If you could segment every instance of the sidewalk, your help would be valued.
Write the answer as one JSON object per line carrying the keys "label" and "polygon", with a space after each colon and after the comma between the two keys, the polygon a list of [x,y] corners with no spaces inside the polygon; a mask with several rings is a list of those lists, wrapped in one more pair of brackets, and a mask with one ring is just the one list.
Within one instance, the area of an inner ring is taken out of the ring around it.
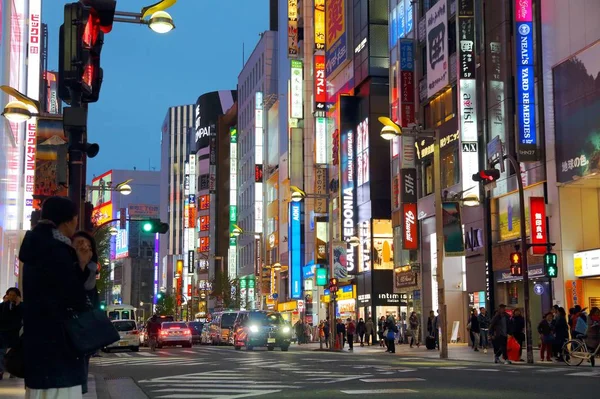
{"label": "sidewalk", "polygon": [[[5,377],[4,379],[0,381],[0,398],[5,399],[21,399],[25,397],[24,379],[15,378],[11,379]],[[99,397],[102,398],[102,395],[98,395],[96,387],[96,378],[91,373],[88,377],[88,392],[82,397],[85,399],[95,399]]]}
{"label": "sidewalk", "polygon": [[[474,351],[466,344],[449,344],[448,349],[448,359],[453,360],[483,363],[494,363],[493,351],[491,347],[485,355],[481,349],[478,353]],[[413,357],[427,359],[439,359],[439,350],[427,350],[425,345],[421,345],[418,349],[415,345],[412,349],[408,344],[396,345],[396,356],[405,357]],[[385,349],[378,345],[360,347],[360,344],[355,343],[353,352],[348,352],[348,346],[347,344],[342,352],[366,356],[364,355],[386,354]],[[311,344],[294,345],[293,350],[319,351],[319,343],[309,343]],[[564,365],[564,363],[558,362],[542,362],[540,358],[539,350],[534,349],[534,363],[542,365]],[[526,354],[524,351],[522,359],[526,359]],[[527,364],[522,362],[516,362],[513,364]]]}

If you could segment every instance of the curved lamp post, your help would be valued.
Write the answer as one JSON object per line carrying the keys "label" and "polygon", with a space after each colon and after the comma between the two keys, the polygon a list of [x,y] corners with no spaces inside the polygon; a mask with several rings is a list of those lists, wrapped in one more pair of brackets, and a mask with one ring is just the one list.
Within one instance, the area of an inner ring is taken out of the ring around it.
{"label": "curved lamp post", "polygon": [[177,0],[163,0],[149,6],[142,8],[139,13],[125,12],[116,11],[114,21],[119,22],[147,25],[152,30],[157,33],[162,34],[167,33],[174,29],[175,25],[170,14],[164,11],[174,5]]}

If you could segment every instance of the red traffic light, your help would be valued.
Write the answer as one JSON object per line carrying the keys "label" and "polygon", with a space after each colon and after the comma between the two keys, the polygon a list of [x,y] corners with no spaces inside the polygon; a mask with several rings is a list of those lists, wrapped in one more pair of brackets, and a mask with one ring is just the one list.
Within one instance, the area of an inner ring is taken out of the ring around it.
{"label": "red traffic light", "polygon": [[478,182],[483,182],[484,184],[488,183],[493,182],[499,179],[500,175],[500,171],[496,169],[489,169],[487,170],[482,170],[472,176],[472,180]]}

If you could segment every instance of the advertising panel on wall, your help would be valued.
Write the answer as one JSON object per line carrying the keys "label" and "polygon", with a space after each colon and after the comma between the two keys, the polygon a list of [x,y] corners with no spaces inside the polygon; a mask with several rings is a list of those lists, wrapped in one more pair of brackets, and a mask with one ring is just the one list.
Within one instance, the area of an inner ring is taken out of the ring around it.
{"label": "advertising panel on wall", "polygon": [[[544,244],[548,242],[546,220],[546,206],[544,197],[529,197],[530,205],[530,218],[531,244]],[[548,251],[547,247],[539,246],[532,246],[532,255],[543,255]]]}
{"label": "advertising panel on wall", "polygon": [[315,110],[319,111],[323,111],[326,109],[327,95],[327,91],[325,73],[325,55],[321,54],[316,54],[314,57],[314,77],[315,85],[314,92],[315,106]]}
{"label": "advertising panel on wall", "polygon": [[328,241],[328,226],[327,217],[320,216],[322,217],[315,217],[315,262],[318,264],[327,264],[328,256],[327,245]]}
{"label": "advertising panel on wall", "polygon": [[216,138],[216,126],[218,122],[218,117],[223,114],[232,107],[237,98],[237,90],[221,90],[205,93],[197,98],[195,110],[195,121],[194,125],[195,139],[194,138],[195,146],[191,145],[191,152],[194,153],[201,149],[211,145],[211,138]]}
{"label": "advertising panel on wall", "polygon": [[327,133],[327,123],[326,118],[318,117],[315,120],[315,164],[327,164],[327,140],[328,142]]}
{"label": "advertising panel on wall", "polygon": [[425,19],[426,20],[427,77],[427,97],[431,97],[448,85],[449,81],[448,38],[448,29],[447,6],[446,1],[439,1],[427,11]]}
{"label": "advertising panel on wall", "polygon": [[111,170],[99,176],[92,179],[92,187],[95,187],[92,191],[91,198],[92,205],[96,208],[108,203],[112,202],[112,191],[110,190],[110,186],[112,183],[112,170]]}
{"label": "advertising panel on wall", "polygon": [[465,249],[461,216],[460,203],[456,202],[443,202],[442,205],[443,230],[444,236],[444,249],[446,257],[461,256],[465,256]]}
{"label": "advertising panel on wall", "polygon": [[334,277],[339,279],[348,278],[347,252],[348,245],[346,242],[338,241],[333,241],[333,257]]}
{"label": "advertising panel on wall", "polygon": [[417,250],[419,246],[419,241],[417,219],[417,203],[412,203],[407,202],[402,204],[403,232],[403,249],[408,250]]}
{"label": "advertising panel on wall", "polygon": [[326,30],[325,11],[325,0],[314,0],[314,31],[315,51],[325,50],[325,34]]}
{"label": "advertising panel on wall", "polygon": [[[325,196],[327,193],[327,181],[328,183],[327,174],[327,168],[322,167],[314,169],[315,175],[315,183],[314,194],[321,196]],[[327,206],[327,202],[325,198],[316,198],[314,204],[314,213],[328,213]]]}
{"label": "advertising panel on wall", "polygon": [[[67,181],[67,174],[61,175],[58,170],[66,171],[66,162],[68,146],[67,138],[64,133],[63,125],[61,120],[54,120],[39,118],[37,122],[36,141],[36,164],[35,183],[33,195],[34,199],[34,209],[41,209],[41,205],[45,198],[52,196],[68,196]],[[64,162],[59,168],[58,161]],[[58,172],[60,176],[56,176]]]}
{"label": "advertising panel on wall", "polygon": [[535,62],[533,36],[533,23],[532,0],[515,0],[515,54],[517,69],[515,73],[515,80],[517,96],[516,102],[517,126],[517,157],[520,162],[533,162],[539,160],[539,152],[537,143],[535,88]]}
{"label": "advertising panel on wall", "polygon": [[288,0],[288,9],[287,7],[288,15],[288,56],[297,56],[298,54],[298,0]]}
{"label": "advertising panel on wall", "polygon": [[255,149],[255,214],[254,232],[263,232],[263,147],[263,142],[264,138],[263,129],[264,124],[263,99],[263,92],[255,92],[255,141],[254,145]]}
{"label": "advertising panel on wall", "polygon": [[45,77],[46,88],[45,93],[45,111],[50,114],[56,115],[61,113],[62,109],[61,102],[58,97],[58,73],[53,71],[46,71],[44,75]]}
{"label": "advertising panel on wall", "polygon": [[600,158],[600,143],[598,131],[600,124],[600,91],[594,89],[600,86],[600,41],[580,52],[553,68],[554,95],[555,138],[557,181],[561,183],[566,183],[576,178],[583,177],[595,172]]}
{"label": "advertising panel on wall", "polygon": [[290,118],[303,119],[303,65],[302,61],[298,60],[291,60],[291,64],[290,101]]}
{"label": "advertising panel on wall", "polygon": [[303,251],[302,246],[301,203],[297,202],[289,202],[289,209],[289,270],[290,298],[295,299],[302,299],[302,265]]}
{"label": "advertising panel on wall", "polygon": [[[129,220],[128,220],[130,216],[125,209],[126,215],[125,229],[121,229],[120,227],[117,227],[117,233],[115,241],[115,259],[120,259],[125,258],[129,256],[128,245],[129,247],[129,230],[130,224]],[[121,209],[117,213],[116,218],[119,219],[121,214]]]}
{"label": "advertising panel on wall", "polygon": [[[519,220],[520,209],[518,193],[511,193],[498,199],[497,217],[498,223],[498,230],[500,241],[504,241],[518,239],[520,235],[520,218]],[[530,233],[530,204],[529,197],[544,197],[544,192],[542,183],[532,187],[528,187],[524,192],[525,202],[526,231],[529,236]]]}
{"label": "advertising panel on wall", "polygon": [[346,0],[326,0],[326,74],[328,77],[336,74],[339,69],[348,59],[347,42],[346,7]]}
{"label": "advertising panel on wall", "polygon": [[[229,222],[229,230],[231,235],[237,222],[237,127],[230,127],[230,173]],[[228,255],[228,275],[231,280],[237,276],[237,241],[235,237],[230,237]]]}
{"label": "advertising panel on wall", "polygon": [[[340,138],[340,185],[342,200],[341,214],[342,218],[342,238],[347,241],[354,236],[356,221],[356,198],[355,175],[355,164],[354,160],[355,154],[355,133],[352,127],[348,127],[342,126]],[[354,251],[353,247],[348,247],[347,271],[351,274],[355,272]]]}

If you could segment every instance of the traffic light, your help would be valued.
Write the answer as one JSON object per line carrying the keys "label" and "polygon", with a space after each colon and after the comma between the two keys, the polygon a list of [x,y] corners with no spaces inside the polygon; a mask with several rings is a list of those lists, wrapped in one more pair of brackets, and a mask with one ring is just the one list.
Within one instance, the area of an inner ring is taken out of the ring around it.
{"label": "traffic light", "polygon": [[100,67],[100,55],[104,40],[104,33],[110,32],[114,19],[116,0],[84,0],[84,1],[65,5],[64,12],[64,24],[60,27],[59,38],[59,97],[68,104],[75,102],[91,103],[98,100],[103,77],[103,73]]}
{"label": "traffic light", "polygon": [[144,221],[143,220],[141,227],[143,232],[149,233],[153,233],[166,234],[169,229],[169,225],[166,223],[161,222],[159,219],[152,219]]}
{"label": "traffic light", "polygon": [[329,289],[330,293],[334,293],[338,291],[338,282],[337,278],[330,278],[329,281]]}
{"label": "traffic light", "polygon": [[158,292],[156,296],[157,300],[161,300],[163,295],[162,292]]}
{"label": "traffic light", "polygon": [[472,175],[472,180],[476,182],[482,182],[483,184],[487,184],[492,183],[498,180],[500,176],[500,171],[496,169],[490,169],[486,170],[482,170],[477,173]]}
{"label": "traffic light", "polygon": [[103,302],[100,302],[100,308],[101,310],[105,310],[106,309],[106,305],[105,301],[101,301]]}
{"label": "traffic light", "polygon": [[544,254],[544,269],[545,273],[548,278],[556,278],[558,273],[557,260],[557,255],[554,253],[547,252],[549,253]]}
{"label": "traffic light", "polygon": [[513,276],[522,276],[522,264],[521,253],[519,252],[514,252],[510,254],[510,260],[511,264],[510,269],[512,277]]}

